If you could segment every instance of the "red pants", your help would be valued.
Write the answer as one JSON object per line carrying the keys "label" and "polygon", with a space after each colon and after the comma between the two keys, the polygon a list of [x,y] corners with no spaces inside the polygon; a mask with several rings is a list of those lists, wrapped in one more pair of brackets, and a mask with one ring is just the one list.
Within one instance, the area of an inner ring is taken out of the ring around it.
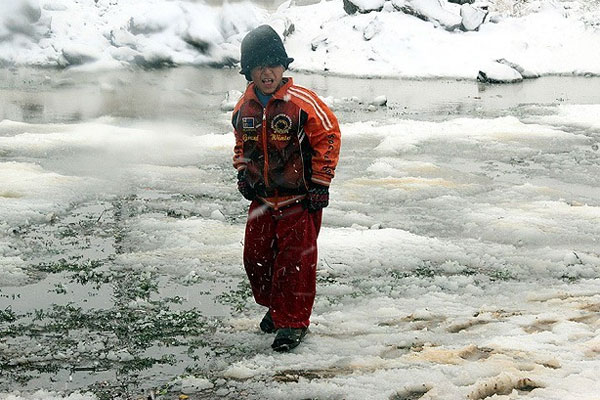
{"label": "red pants", "polygon": [[276,328],[290,327],[295,328],[308,327],[316,292],[317,239],[321,223],[322,211],[310,213],[299,204],[276,210],[270,208],[255,200],[251,204],[249,211],[245,234],[244,255],[244,266],[250,282],[255,300],[258,304],[268,307]]}

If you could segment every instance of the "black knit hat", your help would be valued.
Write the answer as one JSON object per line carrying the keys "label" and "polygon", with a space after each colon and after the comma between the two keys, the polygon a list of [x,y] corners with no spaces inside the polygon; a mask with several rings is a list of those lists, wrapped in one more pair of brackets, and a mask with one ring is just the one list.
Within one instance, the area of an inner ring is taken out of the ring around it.
{"label": "black knit hat", "polygon": [[250,73],[254,67],[262,65],[281,65],[287,69],[289,64],[295,59],[288,57],[281,39],[274,29],[268,25],[261,25],[248,33],[241,42],[241,69],[240,73],[244,75],[248,81],[252,80]]}

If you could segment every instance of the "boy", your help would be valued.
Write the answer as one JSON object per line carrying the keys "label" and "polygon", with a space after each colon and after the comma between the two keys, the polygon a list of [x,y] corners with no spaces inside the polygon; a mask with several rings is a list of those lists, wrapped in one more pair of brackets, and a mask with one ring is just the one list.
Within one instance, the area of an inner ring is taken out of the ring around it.
{"label": "boy", "polygon": [[333,177],[339,154],[341,137],[337,119],[313,91],[294,85],[292,78],[282,76],[293,59],[288,57],[280,37],[269,25],[262,25],[248,33],[241,43],[241,72],[249,83],[244,94],[234,109],[232,119],[236,142],[234,149],[233,165],[238,170],[238,189],[245,198],[251,201],[246,227],[243,261],[255,301],[269,309],[260,323],[262,332],[277,334],[271,347],[277,351],[287,351],[298,346],[307,332],[316,290],[317,239],[321,223],[322,209],[328,205],[329,199],[328,187]]}

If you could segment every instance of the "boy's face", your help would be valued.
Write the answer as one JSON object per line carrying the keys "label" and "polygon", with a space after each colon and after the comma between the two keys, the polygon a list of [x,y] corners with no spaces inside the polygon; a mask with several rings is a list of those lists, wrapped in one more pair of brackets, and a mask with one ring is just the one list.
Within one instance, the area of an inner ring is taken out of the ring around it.
{"label": "boy's face", "polygon": [[260,91],[264,94],[272,94],[280,87],[285,69],[282,65],[271,65],[269,66],[258,66],[254,68],[250,72],[252,80]]}

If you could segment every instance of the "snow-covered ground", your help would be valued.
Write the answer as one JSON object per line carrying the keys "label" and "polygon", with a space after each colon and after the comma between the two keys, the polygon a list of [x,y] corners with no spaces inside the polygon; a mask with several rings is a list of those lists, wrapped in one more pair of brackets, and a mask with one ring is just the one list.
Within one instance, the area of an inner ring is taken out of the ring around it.
{"label": "snow-covered ground", "polygon": [[[321,235],[318,292],[310,333],[300,348],[288,354],[274,354],[270,348],[272,336],[260,333],[257,324],[264,311],[252,302],[241,265],[242,241],[247,202],[236,192],[231,160],[233,142],[227,112],[219,110],[226,91],[244,85],[236,72],[171,71],[143,80],[144,71],[104,80],[101,75],[84,73],[70,78],[55,72],[16,75],[10,88],[4,87],[3,113],[22,117],[0,121],[0,351],[2,399],[67,399],[138,398],[150,394],[167,399],[183,393],[194,399],[484,399],[596,399],[600,394],[600,245],[600,100],[577,104],[568,90],[539,103],[520,104],[525,96],[507,89],[498,93],[470,83],[470,95],[456,96],[468,84],[445,82],[449,104],[444,115],[435,109],[394,100],[385,107],[368,106],[373,97],[367,89],[356,90],[354,99],[340,95],[351,85],[359,88],[363,80],[347,80],[320,91],[340,117],[343,136],[342,155]],[[431,90],[435,82],[387,84],[390,94],[416,84],[415,92]],[[81,109],[68,102],[62,115],[53,93],[65,93],[81,99]],[[194,83],[204,74],[220,84],[203,92]],[[515,106],[487,107],[500,97]],[[312,76],[298,76],[299,81],[311,82]],[[46,85],[28,82],[40,78]]]}
{"label": "snow-covered ground", "polygon": [[[91,70],[138,65],[150,67],[180,65],[235,65],[239,59],[239,44],[246,32],[262,23],[270,23],[285,39],[289,52],[296,60],[291,66],[294,70],[358,76],[382,76],[424,78],[445,77],[475,79],[480,70],[499,71],[500,76],[518,80],[532,76],[553,74],[580,75],[600,75],[600,12],[598,1],[478,1],[472,6],[461,6],[442,0],[355,0],[355,3],[382,10],[365,13],[346,14],[342,0],[332,0],[301,6],[292,1],[284,2],[275,12],[249,3],[225,3],[221,8],[201,2],[158,0],[100,0],[96,1],[36,0],[16,0],[0,4],[0,65],[68,66]],[[473,14],[482,16],[484,24],[473,24],[463,16]],[[498,59],[512,67],[498,66]]]}

